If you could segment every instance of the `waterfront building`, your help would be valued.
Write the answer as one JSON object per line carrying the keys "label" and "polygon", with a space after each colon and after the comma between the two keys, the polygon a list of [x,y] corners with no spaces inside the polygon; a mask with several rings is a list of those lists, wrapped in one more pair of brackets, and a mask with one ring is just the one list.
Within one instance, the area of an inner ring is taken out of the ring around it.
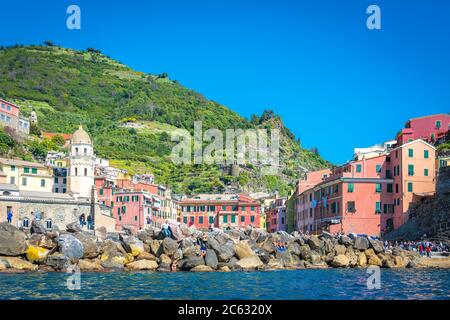
{"label": "waterfront building", "polygon": [[266,213],[266,217],[267,221],[266,223],[267,227],[267,231],[272,233],[278,231],[286,231],[286,219],[287,221],[286,212],[286,204],[287,198],[277,198],[272,203]]}
{"label": "waterfront building", "polygon": [[151,225],[158,213],[159,202],[157,197],[145,191],[121,190],[113,190],[113,197],[114,201],[112,208],[113,215],[116,220],[116,230],[119,231],[125,226],[134,228],[135,230],[139,230]]}
{"label": "waterfront building", "polygon": [[393,227],[396,229],[408,220],[408,214],[411,203],[416,202],[416,198],[425,195],[434,194],[436,186],[436,151],[435,147],[421,139],[419,139],[404,144],[392,150],[390,154],[391,164],[391,171],[394,181],[394,203],[395,201],[393,220]]}
{"label": "waterfront building", "polygon": [[45,165],[37,162],[23,161],[24,160],[0,158],[0,168],[6,176],[7,183],[17,186],[20,190],[25,191],[52,192],[52,170]]}
{"label": "waterfront building", "polygon": [[342,166],[333,168],[331,174],[311,188],[304,190],[297,195],[296,209],[297,225],[297,230],[317,233],[323,230],[334,233],[338,232],[364,234],[378,236],[397,228],[407,221],[410,206],[424,196],[432,195],[435,190],[435,148],[425,141],[418,139],[389,150],[389,154],[383,154],[351,161]]}
{"label": "waterfront building", "polygon": [[421,139],[431,144],[435,143],[439,137],[446,133],[450,128],[450,114],[437,114],[422,117],[414,118],[407,121],[404,128],[397,134],[396,138],[398,146],[414,140]]}
{"label": "waterfront building", "polygon": [[213,225],[214,227],[224,229],[228,227],[245,227],[250,226],[259,227],[260,223],[260,205],[259,201],[252,199],[250,196],[241,194],[199,194],[191,197],[182,199],[179,203],[181,214],[182,222],[190,226],[193,225],[198,228],[205,229]]}

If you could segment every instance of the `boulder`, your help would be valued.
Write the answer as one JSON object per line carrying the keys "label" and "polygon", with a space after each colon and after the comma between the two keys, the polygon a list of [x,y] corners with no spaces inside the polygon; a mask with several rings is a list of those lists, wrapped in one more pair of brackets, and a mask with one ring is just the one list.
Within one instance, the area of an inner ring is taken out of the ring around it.
{"label": "boulder", "polygon": [[47,256],[49,252],[50,251],[46,249],[41,247],[35,246],[28,246],[26,256],[28,261],[32,263],[42,263],[46,261]]}
{"label": "boulder", "polygon": [[373,249],[371,247],[370,249],[366,249],[364,252],[366,257],[368,258],[366,259],[370,259],[372,256],[376,255]]}
{"label": "boulder", "polygon": [[78,266],[81,271],[103,271],[104,269],[100,262],[96,260],[92,260],[82,259],[78,261]]}
{"label": "boulder", "polygon": [[181,224],[180,226],[180,230],[183,236],[186,237],[191,237],[192,233],[192,230],[188,228],[185,224]]}
{"label": "boulder", "polygon": [[31,224],[31,226],[30,230],[31,234],[45,234],[47,230],[46,229],[43,224],[39,221],[33,220]]}
{"label": "boulder", "polygon": [[323,240],[319,239],[318,237],[313,235],[313,236],[310,237],[307,242],[309,246],[312,250],[319,250],[323,247],[324,243]]}
{"label": "boulder", "polygon": [[321,235],[319,237],[322,239],[330,239],[328,240],[334,239],[334,236],[330,233],[326,231],[322,231]]}
{"label": "boulder", "polygon": [[349,247],[346,252],[345,255],[349,260],[349,265],[350,267],[354,267],[356,266],[358,261],[358,257],[355,253],[351,247]]}
{"label": "boulder", "polygon": [[296,242],[290,242],[288,246],[288,251],[292,254],[296,256],[299,256],[300,254],[300,245]]}
{"label": "boulder", "polygon": [[307,259],[307,261],[311,263],[313,265],[320,265],[322,261],[321,259],[321,255],[314,251],[311,251],[308,256]]}
{"label": "boulder", "polygon": [[236,263],[237,266],[245,270],[254,269],[260,267],[264,266],[263,265],[262,261],[260,260],[258,256],[254,255],[253,256],[249,256],[239,260]]}
{"label": "boulder", "polygon": [[227,266],[226,265],[221,267],[220,267],[219,271],[224,272],[229,272],[232,270]]}
{"label": "boulder", "polygon": [[366,267],[367,263],[367,258],[364,252],[358,252],[357,255],[357,266],[362,267]]}
{"label": "boulder", "polygon": [[16,256],[21,255],[26,253],[27,247],[27,242],[26,244],[27,237],[25,233],[14,226],[6,222],[2,222],[4,223],[0,223],[0,255],[12,256]]}
{"label": "boulder", "polygon": [[132,262],[128,264],[127,263],[127,268],[131,270],[154,270],[158,268],[158,263],[157,265],[156,261],[148,260],[140,260]]}
{"label": "boulder", "polygon": [[119,237],[121,243],[127,253],[131,253],[135,257],[139,255],[140,253],[145,251],[143,242],[137,238],[133,235],[124,235],[120,234]]}
{"label": "boulder", "polygon": [[284,264],[282,260],[277,258],[271,257],[267,264],[267,267],[270,269],[275,270],[279,270],[284,268]]}
{"label": "boulder", "polygon": [[165,254],[169,256],[173,256],[176,252],[178,248],[178,242],[170,238],[166,237],[162,242],[162,249]]}
{"label": "boulder", "polygon": [[58,244],[55,240],[56,239],[58,235],[57,234],[47,233],[46,235],[40,234],[32,234],[28,241],[29,245],[41,247],[50,250],[54,249]]}
{"label": "boulder", "polygon": [[137,233],[134,227],[132,226],[122,226],[122,231],[126,234],[124,235],[131,236],[135,236]]}
{"label": "boulder", "polygon": [[382,266],[382,262],[378,256],[376,255],[372,255],[374,256],[371,256],[368,260],[367,264],[369,265],[373,265],[381,267]]}
{"label": "boulder", "polygon": [[208,272],[215,271],[210,266],[206,265],[199,265],[194,267],[189,271],[200,272]]}
{"label": "boulder", "polygon": [[353,244],[353,240],[349,237],[345,235],[341,235],[338,240],[339,244],[345,245],[346,247],[354,245]]}
{"label": "boulder", "polygon": [[98,246],[96,237],[92,234],[87,232],[77,232],[79,233],[74,233],[74,235],[73,236],[81,242],[83,246],[83,258],[91,259],[96,257],[99,255],[100,251]]}
{"label": "boulder", "polygon": [[189,270],[199,265],[204,265],[205,263],[205,261],[203,257],[195,255],[196,256],[189,256],[182,259],[183,260],[178,261],[178,267],[183,270]]}
{"label": "boulder", "polygon": [[74,221],[76,222],[69,223],[66,227],[66,229],[67,231],[72,233],[81,232],[83,231],[78,221]]}
{"label": "boulder", "polygon": [[214,250],[210,249],[209,248],[206,252],[205,258],[205,262],[207,266],[211,267],[213,269],[217,269],[218,265],[218,259],[216,254]]}
{"label": "boulder", "polygon": [[304,260],[307,260],[309,255],[310,255],[311,250],[309,246],[306,244],[302,245],[300,245],[300,250],[299,257]]}
{"label": "boulder", "polygon": [[6,259],[7,258],[1,257],[0,257],[0,271],[6,270],[9,266],[9,264]]}
{"label": "boulder", "polygon": [[369,240],[365,237],[361,237],[359,236],[355,238],[353,247],[356,249],[361,250],[365,250],[369,248]]}
{"label": "boulder", "polygon": [[84,252],[84,248],[83,245],[80,240],[79,240],[72,235],[70,234],[64,234],[59,236],[58,241],[59,251],[70,259],[73,264],[83,257]]}
{"label": "boulder", "polygon": [[54,253],[47,256],[46,262],[45,264],[59,271],[67,269],[70,265],[70,260],[68,257],[61,253]]}
{"label": "boulder", "polygon": [[232,240],[224,242],[223,244],[219,243],[220,242],[213,238],[210,238],[208,242],[209,242],[210,247],[215,251],[219,261],[222,262],[226,262],[230,260],[235,254],[234,244]]}
{"label": "boulder", "polygon": [[370,238],[368,239],[369,243],[371,249],[372,248],[376,254],[384,252],[384,247],[381,241],[375,240]]}
{"label": "boulder", "polygon": [[106,240],[107,235],[107,231],[106,227],[102,226],[100,227],[95,230],[95,234],[99,239],[103,241]]}
{"label": "boulder", "polygon": [[342,254],[339,254],[333,258],[333,260],[331,264],[334,267],[348,267],[350,262],[348,257]]}
{"label": "boulder", "polygon": [[407,266],[409,262],[408,258],[400,256],[395,256],[395,263],[396,267],[403,268]]}
{"label": "boulder", "polygon": [[255,255],[255,252],[253,251],[248,243],[249,242],[245,240],[237,243],[234,247],[236,256],[240,259]]}
{"label": "boulder", "polygon": [[17,257],[7,257],[5,258],[9,266],[9,268],[17,270],[34,271],[38,270],[38,266],[33,264],[30,262]]}
{"label": "boulder", "polygon": [[165,254],[161,254],[159,258],[159,262],[163,264],[170,265],[172,262],[171,258],[167,255]]}
{"label": "boulder", "polygon": [[153,240],[150,244],[149,242],[150,248],[150,252],[156,256],[159,256],[162,252],[161,241],[159,240]]}
{"label": "boulder", "polygon": [[[277,252],[275,257],[284,267],[292,269],[293,268],[297,268],[301,265],[299,257],[290,253],[289,251],[285,251],[283,252]],[[320,261],[320,256],[319,259]]]}
{"label": "boulder", "polygon": [[259,245],[259,246],[270,254],[274,253],[275,252],[275,248],[273,244],[274,239],[270,236],[263,241],[257,244]]}
{"label": "boulder", "polygon": [[156,256],[152,255],[151,253],[145,252],[141,252],[137,257],[136,259],[139,260],[151,260],[155,261],[157,260]]}
{"label": "boulder", "polygon": [[325,254],[334,253],[335,249],[335,244],[331,241],[333,240],[328,239],[324,239],[324,248]]}
{"label": "boulder", "polygon": [[344,255],[346,252],[346,248],[347,250],[346,246],[340,244],[336,244],[338,245],[335,245],[334,250],[335,248],[335,255]]}
{"label": "boulder", "polygon": [[173,260],[177,261],[182,259],[183,257],[183,253],[181,249],[177,249],[177,250],[173,256]]}

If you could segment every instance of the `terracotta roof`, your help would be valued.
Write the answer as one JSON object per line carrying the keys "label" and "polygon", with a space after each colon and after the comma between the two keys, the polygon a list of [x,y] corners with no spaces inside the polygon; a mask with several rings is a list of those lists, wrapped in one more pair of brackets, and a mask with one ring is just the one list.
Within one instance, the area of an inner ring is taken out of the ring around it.
{"label": "terracotta roof", "polygon": [[65,140],[69,140],[72,139],[72,134],[60,133],[44,132],[42,132],[42,137],[45,138],[51,138],[58,135],[63,137]]}

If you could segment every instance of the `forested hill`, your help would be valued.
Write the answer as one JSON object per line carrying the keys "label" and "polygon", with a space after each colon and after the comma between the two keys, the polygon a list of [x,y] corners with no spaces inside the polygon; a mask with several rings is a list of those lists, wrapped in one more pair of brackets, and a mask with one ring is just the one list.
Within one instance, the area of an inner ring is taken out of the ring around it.
{"label": "forested hill", "polygon": [[[134,173],[152,172],[160,183],[168,184],[177,192],[222,192],[227,185],[236,185],[244,191],[276,191],[284,194],[291,188],[301,172],[300,168],[317,169],[330,165],[315,152],[300,148],[300,142],[283,124],[281,119],[271,111],[266,111],[260,116],[254,116],[248,120],[224,106],[207,98],[169,78],[167,74],[154,75],[136,71],[92,48],[80,51],[50,45],[46,46],[17,46],[0,49],[0,97],[14,102],[21,106],[22,115],[28,116],[33,109],[38,115],[38,126],[32,130],[37,136],[39,131],[71,133],[82,123],[93,139],[97,156],[109,158],[114,165],[127,169]],[[239,177],[232,177],[215,165],[177,166],[170,161],[169,157],[173,144],[168,133],[175,128],[186,128],[192,132],[194,121],[203,121],[203,129],[253,128],[262,127],[281,129],[281,156],[282,174],[278,176],[262,176],[259,168],[249,165],[243,168]],[[33,138],[28,141],[8,140],[3,130],[0,141],[0,152],[3,156],[36,157],[54,147],[50,143]],[[124,127],[124,123],[134,123],[134,128]]]}

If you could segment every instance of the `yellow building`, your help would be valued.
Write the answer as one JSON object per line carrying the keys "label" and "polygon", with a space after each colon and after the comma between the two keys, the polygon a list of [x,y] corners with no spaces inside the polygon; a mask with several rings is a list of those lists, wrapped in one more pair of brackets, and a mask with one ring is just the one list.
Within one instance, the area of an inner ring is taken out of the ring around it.
{"label": "yellow building", "polygon": [[22,191],[52,192],[52,171],[46,166],[39,163],[13,159],[0,158],[0,169],[6,177],[6,183],[13,184],[17,186]]}

